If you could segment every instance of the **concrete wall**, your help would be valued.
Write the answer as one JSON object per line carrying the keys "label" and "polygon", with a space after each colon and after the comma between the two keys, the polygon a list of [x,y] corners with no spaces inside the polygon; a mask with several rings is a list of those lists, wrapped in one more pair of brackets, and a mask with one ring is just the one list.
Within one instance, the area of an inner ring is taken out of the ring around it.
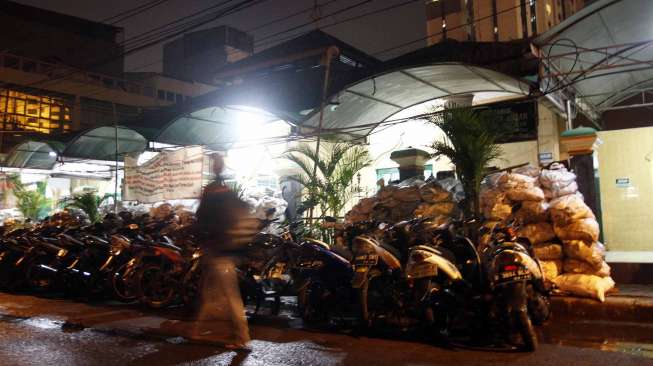
{"label": "concrete wall", "polygon": [[[598,166],[600,182],[600,193],[603,216],[603,230],[605,243],[610,251],[643,251],[653,249],[653,244],[651,240],[653,232],[651,204],[653,200],[653,148],[650,143],[653,139],[653,127],[598,132],[603,143],[598,150]],[[628,183],[622,182],[618,185],[616,180],[628,178]]]}

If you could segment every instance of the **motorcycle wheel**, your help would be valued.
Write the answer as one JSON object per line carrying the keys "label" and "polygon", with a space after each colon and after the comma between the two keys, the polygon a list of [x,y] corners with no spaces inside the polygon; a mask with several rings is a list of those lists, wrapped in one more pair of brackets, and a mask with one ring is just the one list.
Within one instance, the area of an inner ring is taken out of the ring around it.
{"label": "motorcycle wheel", "polygon": [[319,300],[318,299],[321,295],[322,291],[321,286],[317,283],[312,282],[302,287],[298,293],[298,305],[299,313],[303,321],[309,324],[313,324],[329,318],[326,308],[317,306]]}
{"label": "motorcycle wheel", "polygon": [[151,308],[163,308],[171,305],[177,296],[174,283],[167,277],[162,269],[157,265],[147,265],[140,270],[136,276],[136,291],[137,297],[141,303]]}
{"label": "motorcycle wheel", "polygon": [[191,270],[186,273],[183,280],[183,285],[182,296],[184,304],[189,310],[195,311],[199,310],[200,303],[199,299],[200,295],[201,277],[201,269]]}
{"label": "motorcycle wheel", "polygon": [[131,283],[132,283],[131,278],[125,278],[129,263],[124,263],[115,271],[111,277],[111,284],[110,284],[114,297],[119,301],[127,303],[135,301],[136,299]]}
{"label": "motorcycle wheel", "polygon": [[529,292],[528,309],[533,324],[537,326],[541,325],[549,319],[551,313],[550,302],[548,297],[535,291],[531,287]]}
{"label": "motorcycle wheel", "polygon": [[530,318],[527,311],[518,311],[515,318],[516,325],[521,335],[525,350],[530,352],[534,352],[538,347],[538,340],[533,326]]}
{"label": "motorcycle wheel", "polygon": [[361,312],[361,320],[364,326],[368,328],[373,326],[375,322],[375,315],[370,309],[370,282],[375,281],[378,276],[376,274],[370,273],[365,281],[359,290],[359,300]]}

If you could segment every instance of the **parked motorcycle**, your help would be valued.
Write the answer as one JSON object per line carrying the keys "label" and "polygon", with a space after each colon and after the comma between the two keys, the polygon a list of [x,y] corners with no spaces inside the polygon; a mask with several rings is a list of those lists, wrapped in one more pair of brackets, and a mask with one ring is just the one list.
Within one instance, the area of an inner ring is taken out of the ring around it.
{"label": "parked motorcycle", "polygon": [[483,249],[481,256],[485,269],[488,288],[494,299],[493,313],[500,319],[505,326],[508,336],[518,333],[525,350],[532,351],[537,350],[538,341],[533,324],[541,324],[548,318],[550,311],[548,296],[549,292],[545,285],[539,261],[533,255],[531,245],[528,239],[518,237],[515,229],[517,224],[514,220],[504,225],[498,225],[491,229],[491,238],[489,244]]}
{"label": "parked motorcycle", "polygon": [[354,273],[352,287],[358,289],[362,321],[365,326],[372,327],[391,325],[400,329],[421,328],[434,325],[434,313],[439,310],[433,308],[438,304],[430,302],[434,299],[431,292],[462,280],[462,275],[456,265],[454,256],[443,248],[438,248],[433,245],[439,230],[426,218],[417,218],[385,228],[381,236],[359,236],[354,240],[352,248]]}

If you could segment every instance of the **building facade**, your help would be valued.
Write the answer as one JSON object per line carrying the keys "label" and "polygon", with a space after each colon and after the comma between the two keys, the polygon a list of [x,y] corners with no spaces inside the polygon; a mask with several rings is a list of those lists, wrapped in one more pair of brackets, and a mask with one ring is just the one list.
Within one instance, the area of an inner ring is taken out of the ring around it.
{"label": "building facade", "polygon": [[558,24],[581,9],[589,1],[583,0],[429,0],[426,4],[428,44],[433,44],[449,39],[460,41],[476,41],[485,42],[508,41],[532,37],[542,33]]}

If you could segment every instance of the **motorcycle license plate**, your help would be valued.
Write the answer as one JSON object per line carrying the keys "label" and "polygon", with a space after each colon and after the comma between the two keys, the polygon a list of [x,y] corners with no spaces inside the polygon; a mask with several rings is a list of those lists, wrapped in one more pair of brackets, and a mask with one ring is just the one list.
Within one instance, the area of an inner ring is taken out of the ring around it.
{"label": "motorcycle license plate", "polygon": [[416,266],[407,271],[408,278],[417,278],[432,277],[437,275],[437,267],[428,263],[427,265],[422,265]]}
{"label": "motorcycle license plate", "polygon": [[530,278],[531,274],[525,269],[519,269],[521,270],[509,271],[501,272],[496,274],[494,280],[498,282],[515,281],[526,280]]}
{"label": "motorcycle license plate", "polygon": [[378,262],[378,255],[373,254],[370,254],[366,255],[360,255],[355,257],[354,260],[354,265],[358,267],[369,266],[373,266],[377,264]]}

